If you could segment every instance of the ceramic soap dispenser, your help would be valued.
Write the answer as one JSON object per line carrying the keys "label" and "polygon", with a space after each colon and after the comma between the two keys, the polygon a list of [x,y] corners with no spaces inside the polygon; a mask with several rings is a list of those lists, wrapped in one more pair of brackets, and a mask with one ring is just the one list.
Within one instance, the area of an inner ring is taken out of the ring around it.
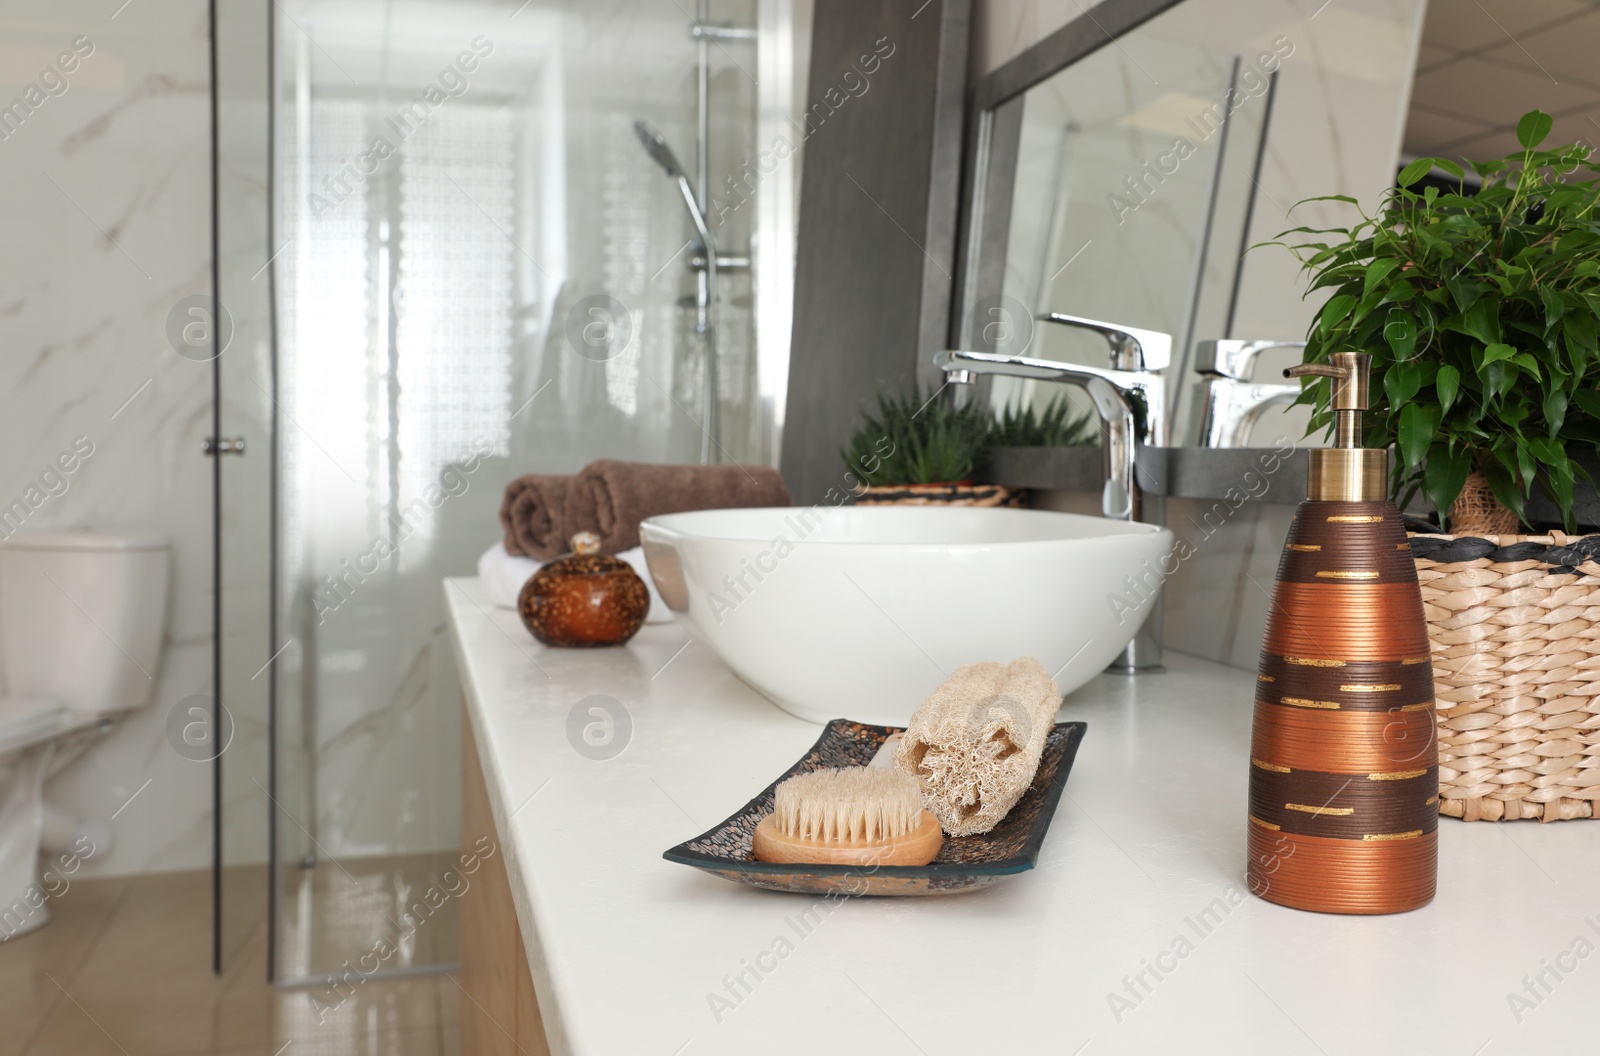
{"label": "ceramic soap dispenser", "polygon": [[1285,375],[1330,378],[1336,446],[1309,451],[1308,497],[1297,510],[1278,569],[1257,679],[1249,781],[1248,876],[1251,891],[1265,900],[1300,909],[1332,913],[1377,914],[1411,910],[1432,901],[1436,883],[1438,776],[1433,685],[1429,641],[1415,567],[1399,512],[1387,498],[1387,451],[1359,447],[1372,357],[1357,353],[1334,353],[1329,362],[1296,366]]}

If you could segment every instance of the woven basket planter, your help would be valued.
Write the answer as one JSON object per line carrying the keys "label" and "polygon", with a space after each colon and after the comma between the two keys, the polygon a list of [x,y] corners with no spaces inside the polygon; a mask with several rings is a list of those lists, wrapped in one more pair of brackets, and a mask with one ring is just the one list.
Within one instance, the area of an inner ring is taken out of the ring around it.
{"label": "woven basket planter", "polygon": [[1411,539],[1430,633],[1439,736],[1440,813],[1469,820],[1562,820],[1594,817],[1600,796],[1600,542],[1600,535],[1573,537],[1557,532],[1544,536],[1500,535],[1473,536],[1415,535]]}
{"label": "woven basket planter", "polygon": [[998,507],[1026,507],[1027,490],[991,484],[974,484],[957,483],[895,486],[866,486],[855,492],[855,505],[946,505]]}

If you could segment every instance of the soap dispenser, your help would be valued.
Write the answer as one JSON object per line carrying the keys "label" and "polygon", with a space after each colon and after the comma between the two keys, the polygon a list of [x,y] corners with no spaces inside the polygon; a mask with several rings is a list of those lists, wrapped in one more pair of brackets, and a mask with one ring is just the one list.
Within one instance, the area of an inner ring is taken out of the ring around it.
{"label": "soap dispenser", "polygon": [[1415,567],[1398,509],[1387,499],[1387,451],[1359,447],[1369,389],[1370,355],[1335,352],[1326,363],[1304,364],[1285,371],[1286,376],[1330,378],[1336,445],[1309,451],[1308,498],[1298,507],[1277,572],[1256,685],[1248,802],[1249,889],[1263,899],[1294,908],[1330,913],[1377,914],[1407,911],[1427,904],[1435,895],[1437,863],[1438,766],[1430,644]]}

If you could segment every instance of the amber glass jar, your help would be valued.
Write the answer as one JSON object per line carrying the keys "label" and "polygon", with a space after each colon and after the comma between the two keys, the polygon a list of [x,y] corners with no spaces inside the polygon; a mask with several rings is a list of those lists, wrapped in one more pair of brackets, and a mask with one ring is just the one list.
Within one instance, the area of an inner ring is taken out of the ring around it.
{"label": "amber glass jar", "polygon": [[526,583],[519,594],[518,609],[525,626],[541,643],[561,647],[598,647],[625,643],[639,630],[648,612],[650,600],[646,586],[634,570],[620,559],[599,553],[599,537],[583,531],[572,538],[573,554],[542,566]]}

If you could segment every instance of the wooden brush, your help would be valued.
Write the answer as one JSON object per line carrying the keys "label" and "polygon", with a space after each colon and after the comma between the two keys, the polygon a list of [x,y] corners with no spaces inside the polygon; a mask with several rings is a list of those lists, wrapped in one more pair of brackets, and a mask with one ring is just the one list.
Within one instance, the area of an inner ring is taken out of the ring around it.
{"label": "wooden brush", "polygon": [[924,865],[936,858],[944,839],[937,817],[922,807],[919,781],[909,774],[877,766],[820,770],[792,777],[776,786],[774,812],[761,820],[753,835],[753,853],[758,860],[777,863],[868,865]]}

